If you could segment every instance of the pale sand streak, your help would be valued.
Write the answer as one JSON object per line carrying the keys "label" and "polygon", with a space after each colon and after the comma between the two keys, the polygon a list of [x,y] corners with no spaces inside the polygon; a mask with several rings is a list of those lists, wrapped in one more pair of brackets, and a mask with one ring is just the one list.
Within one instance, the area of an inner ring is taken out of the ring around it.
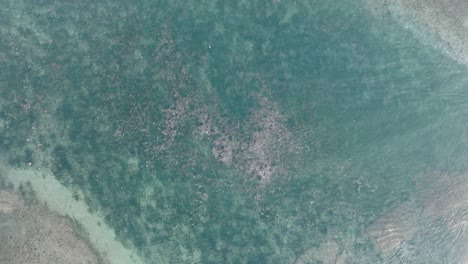
{"label": "pale sand streak", "polygon": [[368,0],[364,0],[371,12],[377,16],[381,16],[388,12],[396,18],[401,17],[411,20],[422,27],[414,30],[418,31],[422,30],[427,31],[437,36],[439,42],[437,45],[452,58],[461,63],[468,64],[468,1],[464,0]]}
{"label": "pale sand streak", "polygon": [[[57,212],[62,215],[67,215],[80,223],[88,234],[90,241],[96,249],[109,264],[137,264],[144,263],[138,256],[115,239],[115,234],[114,230],[104,223],[103,218],[95,214],[89,212],[88,207],[82,200],[76,201],[73,197],[71,191],[59,183],[52,175],[52,173],[44,170],[23,169],[13,168],[1,165],[4,170],[2,174],[6,179],[17,187],[22,183],[29,182],[36,193],[37,197],[40,202],[46,203],[49,209]],[[99,221],[102,225],[97,225]]]}

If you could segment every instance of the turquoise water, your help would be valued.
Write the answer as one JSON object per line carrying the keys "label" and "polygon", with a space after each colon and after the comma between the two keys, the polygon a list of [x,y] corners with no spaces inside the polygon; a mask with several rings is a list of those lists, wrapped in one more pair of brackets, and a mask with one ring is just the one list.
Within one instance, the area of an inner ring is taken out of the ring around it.
{"label": "turquoise water", "polygon": [[[85,201],[92,211],[100,212],[125,246],[135,247],[147,263],[317,263],[342,257],[349,263],[374,263],[389,262],[428,263],[452,259],[448,249],[433,257],[427,257],[417,242],[425,238],[425,233],[415,237],[409,255],[398,252],[389,258],[377,249],[368,230],[384,212],[413,199],[417,192],[417,178],[430,171],[461,172],[466,170],[466,98],[467,70],[388,17],[375,18],[360,1],[296,1],[292,3],[277,1],[77,1],[4,1],[0,4],[0,139],[2,153],[13,166],[50,168],[61,183],[76,192],[76,199]],[[439,229],[435,231],[426,236],[437,242]],[[321,245],[325,243],[336,249],[325,251]]]}

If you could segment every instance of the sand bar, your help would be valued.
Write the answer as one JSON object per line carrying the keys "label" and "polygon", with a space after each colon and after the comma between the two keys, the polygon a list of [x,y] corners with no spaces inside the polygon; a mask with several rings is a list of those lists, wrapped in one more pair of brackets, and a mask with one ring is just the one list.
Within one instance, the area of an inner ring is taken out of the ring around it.
{"label": "sand bar", "polygon": [[[6,181],[13,184],[17,188],[22,184],[29,182],[36,195],[39,202],[46,204],[49,209],[77,221],[83,228],[89,238],[90,242],[103,258],[106,263],[113,264],[137,264],[144,263],[133,251],[127,248],[121,243],[117,241],[114,230],[105,224],[103,217],[89,211],[87,205],[81,200],[75,200],[71,191],[62,185],[53,177],[51,172],[44,170],[11,168],[3,165],[2,177],[5,177]],[[5,203],[5,210],[12,210]]]}

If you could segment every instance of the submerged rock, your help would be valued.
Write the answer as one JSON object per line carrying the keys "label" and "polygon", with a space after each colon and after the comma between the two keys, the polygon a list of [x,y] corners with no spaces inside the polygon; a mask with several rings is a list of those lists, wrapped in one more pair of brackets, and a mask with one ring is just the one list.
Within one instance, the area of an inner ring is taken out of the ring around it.
{"label": "submerged rock", "polygon": [[346,255],[340,247],[338,243],[332,239],[328,239],[318,247],[315,247],[308,250],[295,261],[294,264],[316,263],[317,261],[324,264],[341,264],[345,263]]}
{"label": "submerged rock", "polygon": [[373,241],[375,247],[384,257],[389,255],[399,247],[401,246],[403,242],[412,239],[417,232],[421,230],[418,221],[418,215],[415,204],[414,202],[408,202],[390,210],[381,216],[368,230],[369,233]]}
{"label": "submerged rock", "polygon": [[375,248],[380,254],[385,263],[465,263],[468,256],[468,251],[465,246],[468,242],[468,178],[466,174],[458,173],[449,174],[440,172],[432,172],[418,176],[414,198],[386,212],[369,228],[368,232],[374,243]]}

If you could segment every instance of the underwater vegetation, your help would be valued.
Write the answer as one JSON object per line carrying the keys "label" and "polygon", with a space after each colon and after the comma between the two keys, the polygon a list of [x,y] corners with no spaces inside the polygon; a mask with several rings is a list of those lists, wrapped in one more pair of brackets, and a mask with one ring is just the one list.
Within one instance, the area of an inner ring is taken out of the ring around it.
{"label": "underwater vegetation", "polygon": [[[4,1],[0,10],[0,132],[1,154],[11,166],[50,170],[59,182],[74,192],[74,199],[84,201],[92,212],[101,215],[124,245],[135,250],[148,263],[321,263],[379,263],[402,242],[405,233],[390,241],[381,240],[394,220],[381,220],[387,209],[396,210],[413,198],[419,172],[444,166],[463,168],[462,162],[432,151],[447,145],[454,146],[452,154],[460,152],[453,141],[437,141],[440,135],[446,136],[444,114],[452,112],[455,106],[446,107],[452,87],[459,87],[463,69],[395,24],[373,17],[360,1],[297,1],[290,3],[275,1],[139,1]],[[444,80],[454,80],[445,86]]]}

